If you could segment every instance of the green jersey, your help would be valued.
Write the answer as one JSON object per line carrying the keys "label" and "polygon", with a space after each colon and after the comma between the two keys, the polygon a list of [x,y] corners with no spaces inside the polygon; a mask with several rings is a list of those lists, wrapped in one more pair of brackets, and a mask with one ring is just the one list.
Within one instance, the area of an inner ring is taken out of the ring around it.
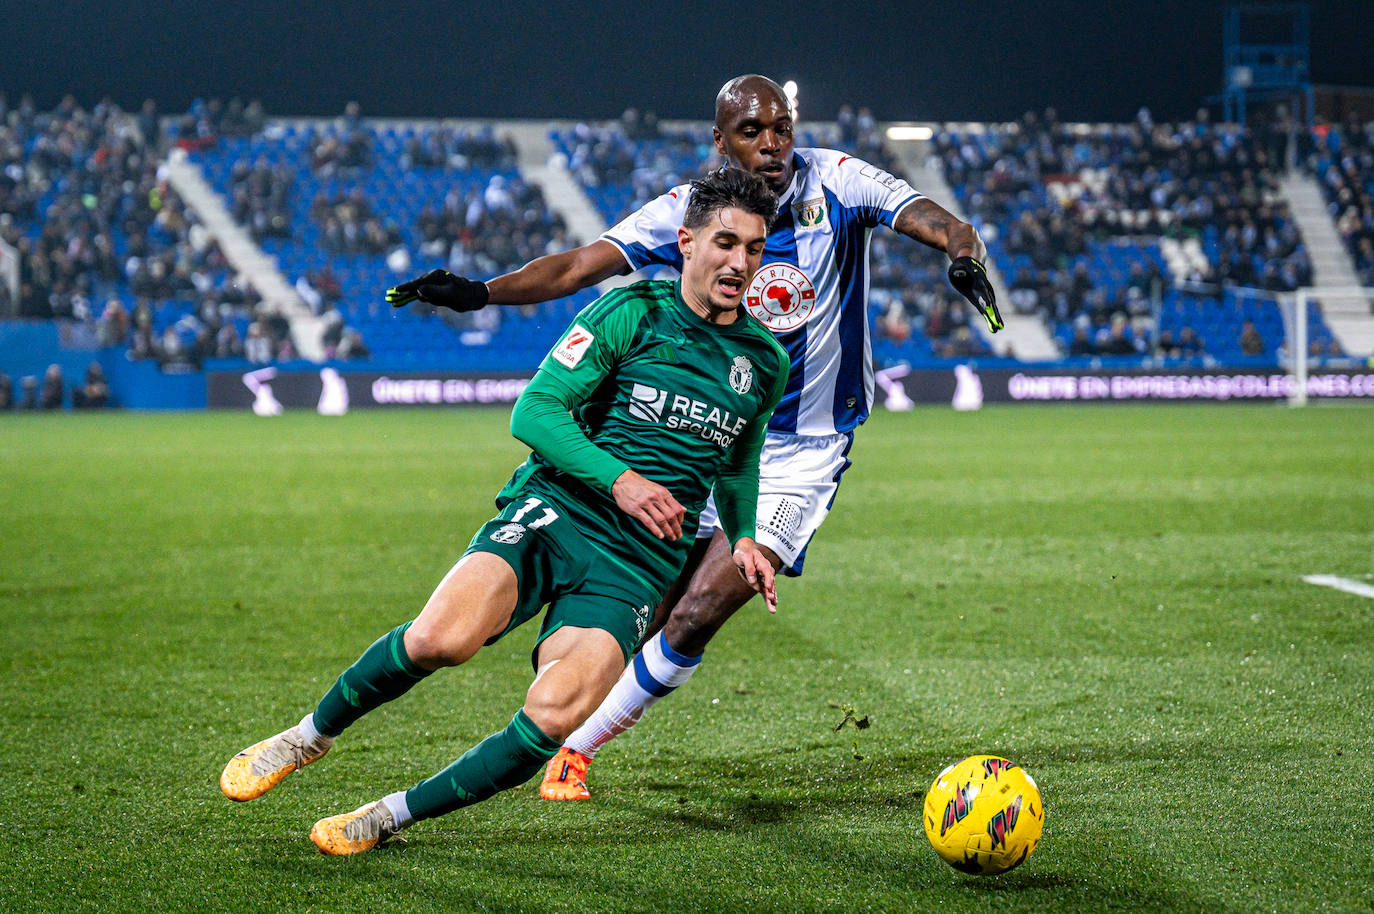
{"label": "green jersey", "polygon": [[[760,449],[769,419],[787,381],[788,357],[771,332],[743,312],[731,325],[709,324],[683,302],[679,281],[644,281],[608,293],[582,311],[546,359],[517,404],[512,417],[512,433],[535,450],[498,495],[498,506],[532,493],[560,506],[574,519],[586,536],[660,592],[679,574],[695,534],[699,515],[714,486],[718,513],[731,543],[754,534]],[[661,540],[619,509],[610,494],[611,485],[628,468],[667,488],[686,511],[682,540]]]}

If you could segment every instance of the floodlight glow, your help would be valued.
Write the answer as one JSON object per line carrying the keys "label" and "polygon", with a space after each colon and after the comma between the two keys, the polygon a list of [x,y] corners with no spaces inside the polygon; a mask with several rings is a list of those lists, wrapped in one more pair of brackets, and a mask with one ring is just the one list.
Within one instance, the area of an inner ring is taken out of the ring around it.
{"label": "floodlight glow", "polygon": [[927,126],[911,125],[894,125],[887,128],[886,135],[887,139],[894,141],[929,141],[933,136],[933,129]]}

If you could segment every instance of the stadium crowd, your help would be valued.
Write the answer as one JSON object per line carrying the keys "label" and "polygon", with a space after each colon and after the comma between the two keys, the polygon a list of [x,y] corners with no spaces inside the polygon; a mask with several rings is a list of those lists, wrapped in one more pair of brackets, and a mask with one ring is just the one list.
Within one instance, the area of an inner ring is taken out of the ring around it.
{"label": "stadium crowd", "polygon": [[249,286],[235,282],[221,250],[171,186],[160,163],[169,141],[212,140],[211,126],[228,120],[249,130],[249,106],[200,103],[164,135],[154,103],[147,102],[136,117],[105,100],[87,112],[69,95],[49,112],[39,112],[27,96],[12,110],[0,95],[0,238],[19,253],[19,300],[8,301],[8,290],[0,283],[0,311],[23,317],[69,319],[104,346],[125,346],[131,360],[155,360],[167,370],[193,370],[209,357],[237,357],[245,351],[244,336],[267,343],[274,359],[290,353],[289,334],[259,313],[260,296]]}
{"label": "stadium crowd", "polygon": [[[1283,292],[1311,282],[1311,268],[1295,223],[1277,193],[1283,147],[1275,133],[1211,124],[1203,111],[1193,122],[1157,125],[1144,108],[1133,124],[1093,127],[1063,124],[1051,109],[999,127],[948,126],[933,139],[934,156],[969,213],[979,219],[1015,311],[1042,316],[1070,356],[1207,357],[1209,342],[1220,352],[1272,354],[1278,341],[1252,323],[1235,329],[1161,319],[1160,302],[1180,287],[1207,308],[1204,290],[1248,286]],[[70,96],[43,113],[27,97],[12,107],[0,95],[0,239],[19,252],[21,281],[15,301],[0,282],[0,313],[76,321],[104,345],[125,346],[131,359],[155,360],[168,371],[194,370],[211,358],[244,358],[258,365],[296,356],[288,323],[265,309],[253,288],[234,279],[222,252],[170,185],[159,162],[173,145],[204,152],[228,138],[272,138],[261,103],[196,101],[184,115],[164,119],[151,101],[132,114],[105,100],[87,112]],[[519,177],[515,144],[486,125],[386,129],[365,121],[352,103],[330,129],[305,129],[304,173],[275,147],[234,160],[226,189],[231,215],[257,239],[301,244],[301,214],[312,224],[304,244],[318,246],[316,264],[346,257],[344,277],[297,260],[297,292],[324,321],[326,354],[339,358],[367,357],[358,305],[344,292],[412,269],[412,255],[462,275],[491,276],[576,244],[537,188]],[[666,128],[651,114],[630,110],[612,126],[581,124],[555,137],[571,169],[611,221],[718,161],[709,129]],[[871,310],[881,359],[898,360],[912,347],[938,359],[984,355],[990,348],[944,280],[943,257],[878,230],[872,238]],[[1374,126],[1351,121],[1307,136],[1305,163],[1325,188],[1333,221],[1353,255],[1363,283],[1374,284]],[[803,130],[797,144],[836,146],[904,177],[870,110],[844,106],[832,126]],[[445,192],[395,200],[387,194],[397,166],[406,173],[443,170]],[[492,336],[503,316],[494,310],[449,321]],[[1159,255],[1164,240],[1192,243],[1201,254],[1179,263]],[[297,200],[303,173],[314,195],[307,210]]]}
{"label": "stadium crowd", "polygon": [[[1041,114],[1029,113],[1013,124],[987,130],[947,129],[936,136],[935,147],[947,177],[973,213],[990,226],[1010,264],[1010,301],[1017,312],[1041,314],[1049,323],[1074,327],[1068,354],[1134,354],[1150,349],[1165,355],[1179,347],[1173,336],[1148,341],[1156,329],[1152,316],[1161,297],[1176,282],[1289,291],[1311,282],[1311,266],[1291,213],[1278,196],[1282,141],[1274,132],[1211,124],[1204,109],[1193,122],[1157,125],[1143,108],[1133,124],[1094,127],[1061,123],[1052,109]],[[1163,238],[1194,240],[1206,256],[1192,259],[1189,268],[1173,274],[1145,250],[1134,256],[1128,275],[1115,282],[1094,256],[1111,241],[1145,248]]]}
{"label": "stadium crowd", "polygon": [[1333,221],[1354,260],[1360,284],[1374,287],[1374,185],[1374,121],[1363,124],[1353,117],[1339,125],[1322,127],[1313,137],[1313,147],[1305,163],[1322,185]]}

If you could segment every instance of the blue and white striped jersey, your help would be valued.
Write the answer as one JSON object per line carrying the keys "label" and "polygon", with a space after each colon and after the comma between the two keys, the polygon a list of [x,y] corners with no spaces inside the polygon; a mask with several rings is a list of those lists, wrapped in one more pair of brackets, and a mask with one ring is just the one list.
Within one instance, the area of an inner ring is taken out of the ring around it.
{"label": "blue and white striped jersey", "polygon": [[[750,313],[773,331],[790,356],[790,378],[769,427],[774,431],[807,435],[828,435],[852,430],[868,418],[875,388],[867,311],[869,280],[868,252],[871,233],[879,224],[891,226],[901,208],[922,196],[906,182],[860,159],[829,149],[800,148],[793,151],[794,179],[779,201],[779,213],[768,237],[762,263],[745,296]],[[633,270],[661,264],[681,271],[682,259],[676,242],[691,186],[682,184],[643,206],[601,236],[619,247]]]}

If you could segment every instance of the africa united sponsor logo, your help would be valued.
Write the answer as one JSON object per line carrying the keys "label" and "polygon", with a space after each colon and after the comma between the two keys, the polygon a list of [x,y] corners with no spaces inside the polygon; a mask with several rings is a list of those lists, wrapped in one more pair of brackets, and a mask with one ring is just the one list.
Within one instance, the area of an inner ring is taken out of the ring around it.
{"label": "africa united sponsor logo", "polygon": [[666,391],[636,382],[632,388],[631,395],[632,399],[628,406],[628,412],[634,418],[650,424],[657,424],[662,421],[667,395]]}
{"label": "africa united sponsor logo", "polygon": [[503,526],[492,533],[489,538],[493,541],[501,544],[512,545],[518,543],[522,539],[525,530],[524,526],[518,523],[508,523]]}
{"label": "africa united sponsor logo", "polygon": [[1015,764],[1006,759],[1000,758],[990,758],[982,761],[982,765],[985,772],[985,777],[995,780],[999,779],[1001,773],[1016,767]]}
{"label": "africa united sponsor logo", "polygon": [[751,389],[753,377],[753,365],[746,356],[736,356],[733,361],[728,379],[731,386],[736,392],[742,395],[747,393]]}
{"label": "africa united sponsor logo", "polygon": [[976,793],[970,783],[957,786],[953,797],[948,803],[943,815],[940,833],[942,837],[956,824],[964,819],[970,811]]}
{"label": "africa united sponsor logo", "polygon": [[574,324],[565,336],[557,345],[552,352],[553,358],[569,368],[574,368],[581,360],[596,337],[593,334],[578,324]]}
{"label": "africa united sponsor logo", "polygon": [[807,275],[795,265],[778,262],[766,265],[757,272],[746,291],[746,306],[753,316],[775,333],[790,331],[804,324],[814,312],[816,301],[816,289]]}
{"label": "africa united sponsor logo", "polygon": [[826,213],[824,198],[815,198],[793,204],[793,208],[797,225],[802,228],[813,228],[820,225],[824,221]]}
{"label": "africa united sponsor logo", "polygon": [[1018,795],[1009,806],[995,815],[988,823],[987,832],[992,839],[994,849],[1006,846],[1006,838],[1015,828],[1022,805],[1022,796]]}

